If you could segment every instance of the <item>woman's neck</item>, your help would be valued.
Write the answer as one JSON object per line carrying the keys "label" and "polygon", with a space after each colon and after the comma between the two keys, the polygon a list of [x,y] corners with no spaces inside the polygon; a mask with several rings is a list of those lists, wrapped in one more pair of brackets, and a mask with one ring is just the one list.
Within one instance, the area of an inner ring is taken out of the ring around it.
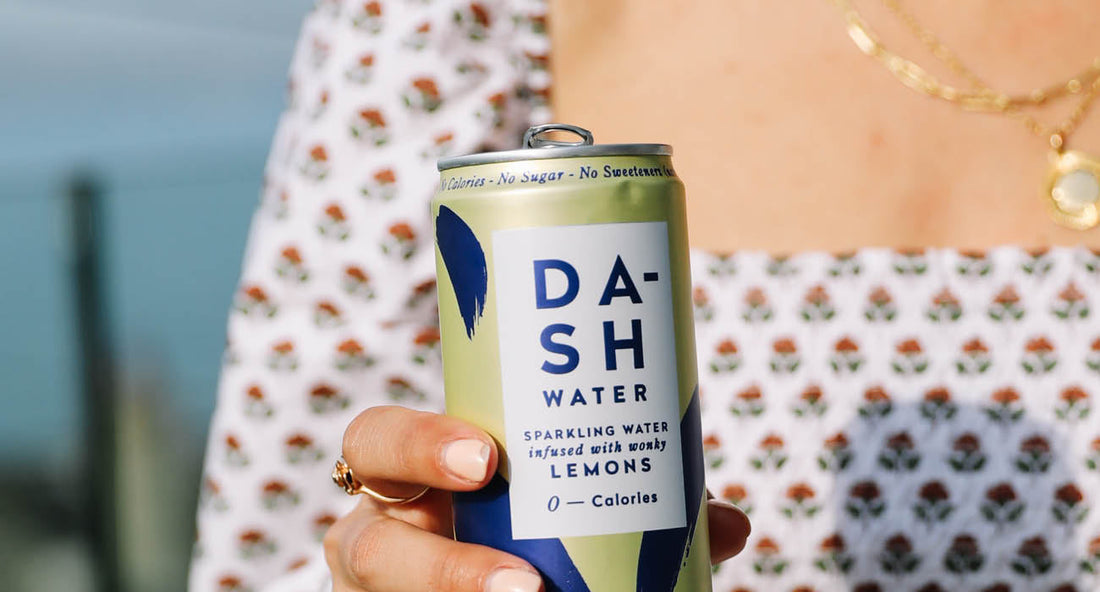
{"label": "woman's neck", "polygon": [[[841,250],[864,246],[948,246],[978,248],[1001,244],[1039,245],[1088,243],[1100,246],[1100,230],[1084,233],[1058,228],[1051,222],[1038,196],[1047,167],[1047,143],[1009,117],[971,113],[903,87],[880,65],[858,51],[847,36],[841,16],[827,0],[795,3],[746,0],[673,3],[587,2],[560,0],[552,3],[556,118],[593,128],[599,142],[664,141],[676,146],[675,163],[687,186],[692,240],[696,246],[717,250],[754,248],[772,251]],[[1056,43],[1066,55],[1033,53],[1035,71],[1011,68],[1019,53],[981,54],[983,21],[969,20],[970,25],[943,29],[944,42],[959,36],[958,56],[990,83],[1000,83],[1006,71],[1020,78],[1003,82],[1011,90],[1042,85],[1081,69],[1100,48],[1100,40],[1074,24],[1065,34],[1081,36]],[[888,45],[915,58],[921,47],[876,0],[863,0],[867,19]],[[1004,11],[1017,10],[1018,50],[1042,38],[1025,26],[1028,17],[1054,28],[1068,16],[1047,6],[1045,20],[1029,13],[1023,0],[1010,0]],[[1100,113],[1095,113],[1070,137],[1070,146],[1100,154]],[[948,0],[921,1],[919,17],[930,27],[952,22]],[[997,3],[986,1],[967,8],[966,19],[975,19]],[[1100,5],[1076,16],[1078,21],[1100,20]],[[1053,0],[1048,3],[1068,10],[1084,0]],[[1061,110],[1040,111],[1045,121],[1059,121]],[[1052,62],[1069,65],[1044,75]],[[998,29],[1011,36],[1012,27],[998,21]],[[932,57],[920,61],[931,69]]]}

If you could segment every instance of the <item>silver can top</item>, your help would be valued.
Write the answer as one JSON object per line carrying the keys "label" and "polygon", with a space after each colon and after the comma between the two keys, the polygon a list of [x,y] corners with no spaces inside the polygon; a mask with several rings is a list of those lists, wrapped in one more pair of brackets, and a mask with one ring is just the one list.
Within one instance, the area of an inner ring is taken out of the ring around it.
{"label": "silver can top", "polygon": [[[672,147],[665,144],[594,144],[593,134],[587,130],[574,125],[552,123],[529,128],[524,135],[522,149],[480,153],[440,159],[437,164],[439,171],[475,165],[520,161],[578,157],[605,156],[638,156],[649,155],[672,156]],[[562,141],[545,138],[544,135],[556,131],[567,132],[579,137],[579,141]]]}

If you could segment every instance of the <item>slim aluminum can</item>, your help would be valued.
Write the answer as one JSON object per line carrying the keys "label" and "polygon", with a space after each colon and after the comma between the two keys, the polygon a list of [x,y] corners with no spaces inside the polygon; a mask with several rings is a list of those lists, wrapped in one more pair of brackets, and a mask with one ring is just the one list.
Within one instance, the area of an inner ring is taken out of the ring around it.
{"label": "slim aluminum can", "polygon": [[[550,592],[711,591],[705,491],[684,190],[671,165],[671,147],[657,144],[593,145],[591,133],[573,126],[549,125],[527,130],[524,149],[451,158],[440,161],[441,180],[432,208],[436,241],[439,305],[447,413],[478,425],[495,438],[502,452],[498,473],[485,489],[453,496],[456,539],[491,546],[524,558],[540,570]],[[577,143],[542,139],[549,130],[567,130],[583,138]]]}

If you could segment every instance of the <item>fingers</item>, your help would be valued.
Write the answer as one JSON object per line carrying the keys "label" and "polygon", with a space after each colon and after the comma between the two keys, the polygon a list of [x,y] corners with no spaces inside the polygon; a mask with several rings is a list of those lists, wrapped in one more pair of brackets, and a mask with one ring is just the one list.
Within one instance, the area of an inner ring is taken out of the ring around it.
{"label": "fingers", "polygon": [[396,407],[374,407],[360,414],[349,426],[344,435],[343,454],[356,477],[366,485],[386,495],[399,496],[413,495],[425,485],[440,489],[463,491],[478,489],[487,483],[495,471],[497,460],[497,448],[492,439],[480,429],[455,418]]}
{"label": "fingers", "polygon": [[340,520],[330,529],[325,538],[325,552],[338,591],[407,592],[430,590],[441,592],[538,592],[543,589],[541,578],[530,565],[511,555],[482,546],[456,542],[421,530],[406,523],[375,512],[357,511]]}
{"label": "fingers", "polygon": [[707,503],[711,558],[712,563],[716,564],[726,560],[740,553],[744,548],[751,531],[751,524],[746,514],[735,506],[726,502],[712,499]]}

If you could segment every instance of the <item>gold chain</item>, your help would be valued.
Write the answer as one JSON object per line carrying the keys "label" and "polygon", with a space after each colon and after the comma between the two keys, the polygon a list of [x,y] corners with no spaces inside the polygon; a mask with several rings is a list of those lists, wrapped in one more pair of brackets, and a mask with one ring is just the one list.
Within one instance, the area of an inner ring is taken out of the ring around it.
{"label": "gold chain", "polygon": [[[1100,90],[1100,57],[1094,58],[1088,69],[1064,82],[1033,90],[1023,95],[1012,95],[993,89],[962,63],[954,53],[901,6],[900,0],[881,0],[914,34],[936,58],[941,60],[955,73],[973,85],[973,90],[963,89],[944,83],[914,62],[887,49],[875,35],[849,0],[832,0],[845,18],[849,35],[862,52],[880,62],[901,82],[910,88],[927,95],[948,101],[966,110],[1000,113],[1019,120],[1036,135],[1048,137],[1052,148],[1060,151],[1069,135],[1077,128]],[[1081,100],[1067,118],[1059,125],[1048,127],[1022,110],[1028,107],[1035,107],[1068,95],[1081,95]]]}

